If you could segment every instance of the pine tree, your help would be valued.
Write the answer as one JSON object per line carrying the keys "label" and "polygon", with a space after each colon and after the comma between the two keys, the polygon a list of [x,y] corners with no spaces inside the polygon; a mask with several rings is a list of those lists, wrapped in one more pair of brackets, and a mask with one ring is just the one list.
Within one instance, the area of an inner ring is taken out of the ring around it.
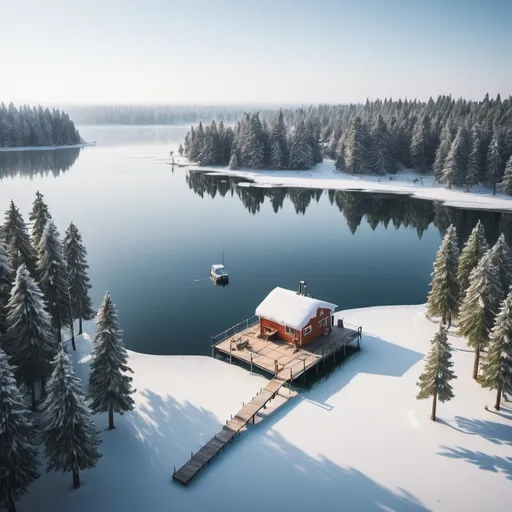
{"label": "pine tree", "polygon": [[292,135],[290,151],[290,161],[289,165],[291,169],[296,169],[303,170],[310,169],[313,165],[313,155],[308,133],[305,124],[303,117],[301,117],[295,126]]}
{"label": "pine tree", "polygon": [[376,126],[372,133],[372,165],[374,174],[383,175],[390,171],[391,167],[391,157],[388,148],[388,135],[387,128],[382,116],[379,114]]}
{"label": "pine tree", "polygon": [[271,168],[274,169],[282,169],[282,167],[283,157],[281,152],[281,148],[278,141],[275,139],[273,139],[271,145]]}
{"label": "pine tree", "polygon": [[46,225],[51,219],[48,207],[43,200],[44,195],[37,191],[32,210],[29,216],[29,219],[32,224],[31,240],[33,247],[37,249],[39,245]]}
{"label": "pine tree", "polygon": [[495,323],[489,338],[489,344],[487,352],[482,362],[482,371],[480,383],[483,387],[497,390],[495,409],[500,410],[501,393],[512,393],[512,291],[507,296],[503,301],[499,312],[496,318]]}
{"label": "pine tree", "polygon": [[182,156],[184,152],[184,150],[183,145],[180,143],[178,151],[179,155]]}
{"label": "pine tree", "polygon": [[469,236],[460,256],[457,276],[460,288],[460,301],[462,301],[468,286],[470,275],[472,271],[489,248],[486,239],[484,228],[480,220],[479,220]]}
{"label": "pine tree", "polygon": [[446,124],[441,133],[440,142],[436,150],[435,154],[435,158],[433,168],[435,178],[439,182],[443,182],[443,173],[446,159],[450,151],[453,140],[451,132],[451,128],[449,124]]}
{"label": "pine tree", "polygon": [[493,196],[496,192],[496,185],[500,178],[500,169],[501,161],[499,149],[498,138],[495,132],[489,146],[486,159],[486,166],[487,176],[490,181],[493,192]]}
{"label": "pine tree", "polygon": [[497,314],[502,293],[497,270],[492,264],[490,258],[490,251],[483,256],[475,269],[471,272],[469,284],[464,298],[461,304],[457,333],[468,338],[468,345],[474,349],[475,353],[473,371],[473,378],[477,379],[480,354],[481,350],[487,345],[496,314]]}
{"label": "pine tree", "polygon": [[482,138],[480,126],[476,125],[472,128],[471,143],[471,150],[468,159],[468,163],[466,171],[466,183],[468,190],[473,186],[479,183],[482,172],[482,156],[481,152]]}
{"label": "pine tree", "polygon": [[412,134],[410,153],[413,166],[422,173],[426,172],[428,170],[426,152],[427,154],[427,147],[429,143],[430,129],[430,120],[427,114],[416,121]]}
{"label": "pine tree", "polygon": [[35,272],[35,253],[30,241],[27,228],[22,216],[17,208],[11,200],[9,211],[7,210],[3,227],[4,237],[6,247],[9,257],[11,267],[16,270],[23,262],[33,276]]}
{"label": "pine tree", "polygon": [[447,340],[447,332],[443,325],[440,325],[439,331],[433,337],[431,348],[427,357],[424,374],[420,375],[418,385],[420,389],[416,399],[426,399],[433,396],[431,420],[436,421],[436,413],[437,401],[443,402],[448,401],[454,397],[450,381],[456,378],[452,369],[453,365],[451,358],[450,347]]}
{"label": "pine tree", "polygon": [[504,192],[508,195],[512,195],[512,155],[508,160],[506,166],[504,176],[502,181],[504,186]]}
{"label": "pine tree", "polygon": [[364,131],[362,126],[361,117],[356,116],[349,131],[345,151],[345,163],[348,170],[352,172],[352,174],[359,173],[363,173],[366,167],[368,158],[368,154],[364,138]]}
{"label": "pine tree", "polygon": [[[274,168],[279,169],[284,169],[288,168],[290,155],[288,146],[286,130],[282,110],[280,110],[276,117],[272,126],[271,139],[270,143],[271,145],[271,161]],[[279,164],[277,163],[279,158]],[[279,149],[275,146],[277,145]]]}
{"label": "pine tree", "polygon": [[72,222],[66,231],[63,245],[67,271],[69,290],[69,296],[71,303],[71,315],[73,320],[78,318],[79,322],[79,334],[83,333],[83,320],[91,320],[95,313],[92,306],[92,302],[89,296],[89,290],[91,287],[87,273],[89,266],[87,263],[87,252],[83,243],[81,234]]}
{"label": "pine tree", "polygon": [[8,257],[2,242],[0,240],[0,347],[1,345],[5,331],[6,309],[10,294],[13,278],[13,272],[9,262]]}
{"label": "pine tree", "polygon": [[37,466],[38,447],[35,442],[35,434],[30,415],[21,393],[17,387],[13,372],[13,367],[9,364],[7,356],[0,347],[0,507],[6,506],[9,512],[16,512],[15,501],[25,493],[29,484],[39,476]]}
{"label": "pine tree", "polygon": [[97,448],[101,442],[82,391],[80,380],[75,376],[69,356],[60,350],[55,359],[53,372],[48,384],[48,396],[44,403],[42,430],[45,455],[48,461],[47,472],[54,471],[71,472],[73,477],[73,487],[80,488],[79,470],[87,469],[95,467],[101,455]]}
{"label": "pine tree", "polygon": [[117,311],[107,291],[97,316],[97,332],[94,345],[93,358],[89,380],[89,394],[91,398],[91,408],[94,413],[109,412],[109,429],[114,429],[114,413],[122,413],[133,410],[134,402],[130,395],[134,392],[131,385],[133,378],[124,374],[133,371],[126,365],[128,356],[122,340],[123,333],[120,329]]}
{"label": "pine tree", "polygon": [[512,252],[505,239],[504,235],[502,233],[495,244],[492,248],[490,254],[491,263],[497,270],[502,292],[503,292],[503,299],[507,294],[512,284]]}
{"label": "pine tree", "polygon": [[207,127],[204,137],[204,143],[198,157],[198,161],[201,166],[215,165],[216,161],[216,155],[215,138],[213,133],[211,129]]}
{"label": "pine tree", "polygon": [[346,166],[345,158],[346,148],[345,139],[342,135],[340,138],[336,148],[334,157],[335,159],[335,168],[340,171],[345,170]]}
{"label": "pine tree", "polygon": [[428,295],[427,304],[428,316],[440,316],[443,326],[447,321],[450,325],[452,316],[456,314],[458,306],[459,283],[457,277],[457,272],[459,257],[458,241],[455,228],[452,224],[448,229],[439,249],[434,263],[432,275],[431,290]]}
{"label": "pine tree", "polygon": [[6,335],[4,343],[5,350],[16,369],[16,376],[31,387],[32,397],[32,409],[36,408],[34,384],[38,379],[42,379],[51,372],[51,363],[55,355],[57,348],[53,335],[50,318],[44,307],[42,294],[23,263],[17,270],[15,281],[7,307],[6,326]]}
{"label": "pine tree", "polygon": [[454,185],[458,186],[464,183],[467,158],[468,157],[467,148],[467,132],[465,128],[461,126],[452,144],[449,152],[446,158],[443,173],[443,183],[448,184],[449,189]]}
{"label": "pine tree", "polygon": [[64,257],[63,245],[59,238],[59,234],[53,221],[49,221],[46,226],[38,248],[38,256],[37,271],[39,278],[39,284],[48,305],[49,312],[52,317],[54,325],[57,331],[57,339],[60,344],[61,340],[61,327],[70,323],[70,313],[69,309],[70,295],[68,284],[66,263]]}
{"label": "pine tree", "polygon": [[233,170],[237,169],[238,165],[236,153],[236,151],[232,151],[232,153],[229,162],[229,169]]}

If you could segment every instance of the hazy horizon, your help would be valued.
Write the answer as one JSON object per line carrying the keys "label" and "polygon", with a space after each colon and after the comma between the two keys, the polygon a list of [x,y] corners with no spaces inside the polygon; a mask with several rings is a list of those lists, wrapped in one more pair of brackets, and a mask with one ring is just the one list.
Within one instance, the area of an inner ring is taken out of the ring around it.
{"label": "hazy horizon", "polygon": [[485,95],[508,97],[512,92],[512,32],[509,25],[512,18],[512,3],[504,0],[458,0],[446,1],[362,0],[355,6],[345,0],[238,2],[234,0],[197,0],[192,4],[161,0],[132,1],[91,0],[86,4],[71,5],[63,0],[19,0],[3,7],[4,23],[0,40],[3,70],[0,86],[0,101],[74,106],[118,104],[212,106],[330,104],[362,102],[367,99],[404,98],[423,100],[443,94],[480,101]]}

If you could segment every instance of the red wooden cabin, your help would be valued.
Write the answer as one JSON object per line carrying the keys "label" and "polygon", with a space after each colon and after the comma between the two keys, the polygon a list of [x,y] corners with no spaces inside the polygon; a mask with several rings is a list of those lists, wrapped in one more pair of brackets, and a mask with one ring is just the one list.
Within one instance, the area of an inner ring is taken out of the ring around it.
{"label": "red wooden cabin", "polygon": [[278,287],[271,291],[256,310],[256,314],[259,318],[260,336],[270,338],[277,336],[284,341],[299,346],[303,346],[311,342],[320,336],[330,332],[332,325],[332,314],[337,306],[333,304],[307,296],[305,282],[303,291],[302,283],[298,292]]}

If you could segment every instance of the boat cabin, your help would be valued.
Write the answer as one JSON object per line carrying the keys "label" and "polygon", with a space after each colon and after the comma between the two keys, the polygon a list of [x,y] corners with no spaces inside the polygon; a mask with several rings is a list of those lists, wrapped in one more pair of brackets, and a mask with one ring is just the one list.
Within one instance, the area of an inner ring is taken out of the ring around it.
{"label": "boat cabin", "polygon": [[218,281],[227,282],[229,278],[229,277],[228,273],[223,264],[215,264],[211,266],[210,276],[214,281]]}
{"label": "boat cabin", "polygon": [[315,299],[306,294],[306,283],[302,282],[298,292],[278,287],[274,288],[257,308],[255,313],[259,318],[260,337],[268,339],[278,338],[296,346],[303,346],[324,335],[330,334],[332,329],[333,313],[337,307],[335,304]]}

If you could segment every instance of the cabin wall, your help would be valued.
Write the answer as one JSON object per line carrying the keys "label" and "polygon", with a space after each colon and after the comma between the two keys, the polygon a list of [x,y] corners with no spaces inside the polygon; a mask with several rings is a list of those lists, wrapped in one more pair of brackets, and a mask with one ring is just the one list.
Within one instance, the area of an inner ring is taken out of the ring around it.
{"label": "cabin wall", "polygon": [[[300,331],[295,331],[295,336],[288,334],[285,326],[264,318],[260,318],[260,334],[265,333],[265,327],[278,330],[277,331],[279,338],[286,342],[293,344],[296,338],[300,346],[303,346],[321,336],[326,328],[331,328],[331,311],[326,308],[319,308],[317,311],[317,315],[306,325],[304,329],[311,325],[312,331],[304,337]],[[327,318],[327,327],[321,327],[317,324],[324,319]]]}

